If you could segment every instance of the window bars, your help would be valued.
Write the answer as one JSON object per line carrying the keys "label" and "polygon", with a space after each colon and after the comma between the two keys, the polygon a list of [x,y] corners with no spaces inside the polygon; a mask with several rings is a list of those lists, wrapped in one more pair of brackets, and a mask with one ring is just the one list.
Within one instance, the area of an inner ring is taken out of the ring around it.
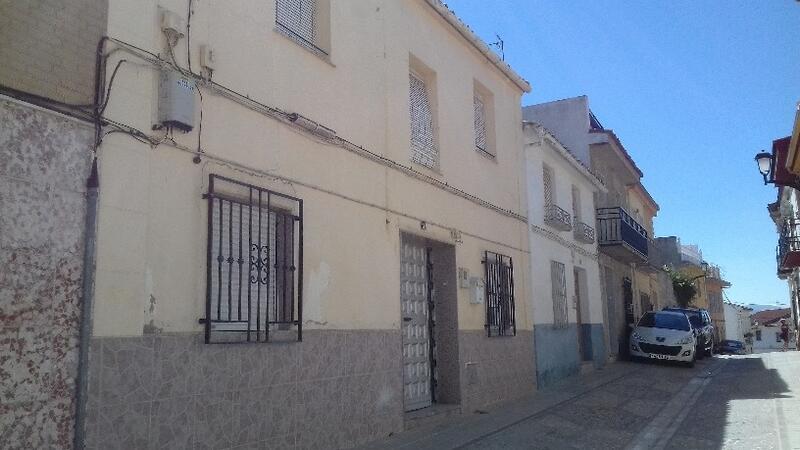
{"label": "window bars", "polygon": [[327,55],[327,52],[317,46],[317,7],[316,0],[276,0],[276,26],[281,30],[287,33],[301,45],[316,52],[320,52]]}
{"label": "window bars", "polygon": [[485,293],[486,299],[486,327],[488,336],[516,336],[514,289],[513,262],[511,257],[487,251],[484,256],[486,287]]}
{"label": "window bars", "polygon": [[276,330],[296,330],[297,340],[302,341],[303,214],[303,200],[213,174],[209,174],[208,192],[204,197],[208,203],[206,317],[200,321],[205,324],[205,343],[236,342],[266,342],[270,340],[270,333]]}
{"label": "window bars", "polygon": [[435,142],[433,124],[433,113],[429,96],[425,82],[412,73],[409,74],[410,88],[409,96],[411,161],[432,168],[438,166],[438,150]]}
{"label": "window bars", "polygon": [[552,300],[553,302],[554,324],[558,327],[565,327],[568,322],[567,296],[566,281],[566,273],[564,264],[556,261],[551,261]]}

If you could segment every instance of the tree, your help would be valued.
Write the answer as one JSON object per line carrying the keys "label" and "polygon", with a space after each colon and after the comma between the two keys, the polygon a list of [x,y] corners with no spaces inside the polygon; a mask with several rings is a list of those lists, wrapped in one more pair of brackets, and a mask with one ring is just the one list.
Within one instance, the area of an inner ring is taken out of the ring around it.
{"label": "tree", "polygon": [[688,307],[697,294],[697,289],[694,283],[694,279],[678,271],[673,270],[669,272],[672,281],[674,294],[676,300],[679,305],[684,308]]}

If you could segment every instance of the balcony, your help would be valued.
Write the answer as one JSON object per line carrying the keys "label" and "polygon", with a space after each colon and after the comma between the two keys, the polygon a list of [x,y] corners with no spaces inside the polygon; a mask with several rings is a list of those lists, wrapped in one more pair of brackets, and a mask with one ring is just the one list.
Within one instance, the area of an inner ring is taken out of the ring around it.
{"label": "balcony", "polygon": [[585,223],[575,220],[573,229],[574,237],[577,241],[588,244],[591,244],[595,242],[595,232],[594,228]]}
{"label": "balcony", "polygon": [[800,218],[795,217],[785,220],[779,238],[777,253],[778,270],[779,274],[788,274],[791,270],[800,266]]}
{"label": "balcony", "polygon": [[597,209],[598,241],[602,251],[614,258],[624,262],[635,262],[640,263],[648,260],[648,231],[637,222],[621,207]]}
{"label": "balcony", "polygon": [[544,220],[546,224],[560,231],[568,231],[572,230],[572,224],[571,215],[565,210],[554,204],[545,205],[545,216]]}

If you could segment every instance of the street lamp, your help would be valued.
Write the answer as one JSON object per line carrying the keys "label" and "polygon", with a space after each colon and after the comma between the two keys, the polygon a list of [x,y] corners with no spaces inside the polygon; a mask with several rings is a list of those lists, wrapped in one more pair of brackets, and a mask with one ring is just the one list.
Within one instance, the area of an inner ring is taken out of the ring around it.
{"label": "street lamp", "polygon": [[757,162],[759,172],[760,172],[764,179],[764,185],[768,184],[768,177],[771,171],[772,167],[773,159],[772,154],[763,151],[758,153],[755,157],[755,161]]}

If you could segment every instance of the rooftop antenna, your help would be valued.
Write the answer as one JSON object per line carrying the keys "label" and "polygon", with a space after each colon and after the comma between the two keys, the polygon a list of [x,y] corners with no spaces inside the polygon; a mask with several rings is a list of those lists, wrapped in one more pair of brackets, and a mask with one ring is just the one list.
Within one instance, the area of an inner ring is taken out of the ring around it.
{"label": "rooftop antenna", "polygon": [[504,60],[504,43],[503,39],[498,35],[500,34],[496,34],[497,41],[489,44],[490,46],[494,46],[498,48],[500,52],[501,56],[501,60],[505,61]]}

